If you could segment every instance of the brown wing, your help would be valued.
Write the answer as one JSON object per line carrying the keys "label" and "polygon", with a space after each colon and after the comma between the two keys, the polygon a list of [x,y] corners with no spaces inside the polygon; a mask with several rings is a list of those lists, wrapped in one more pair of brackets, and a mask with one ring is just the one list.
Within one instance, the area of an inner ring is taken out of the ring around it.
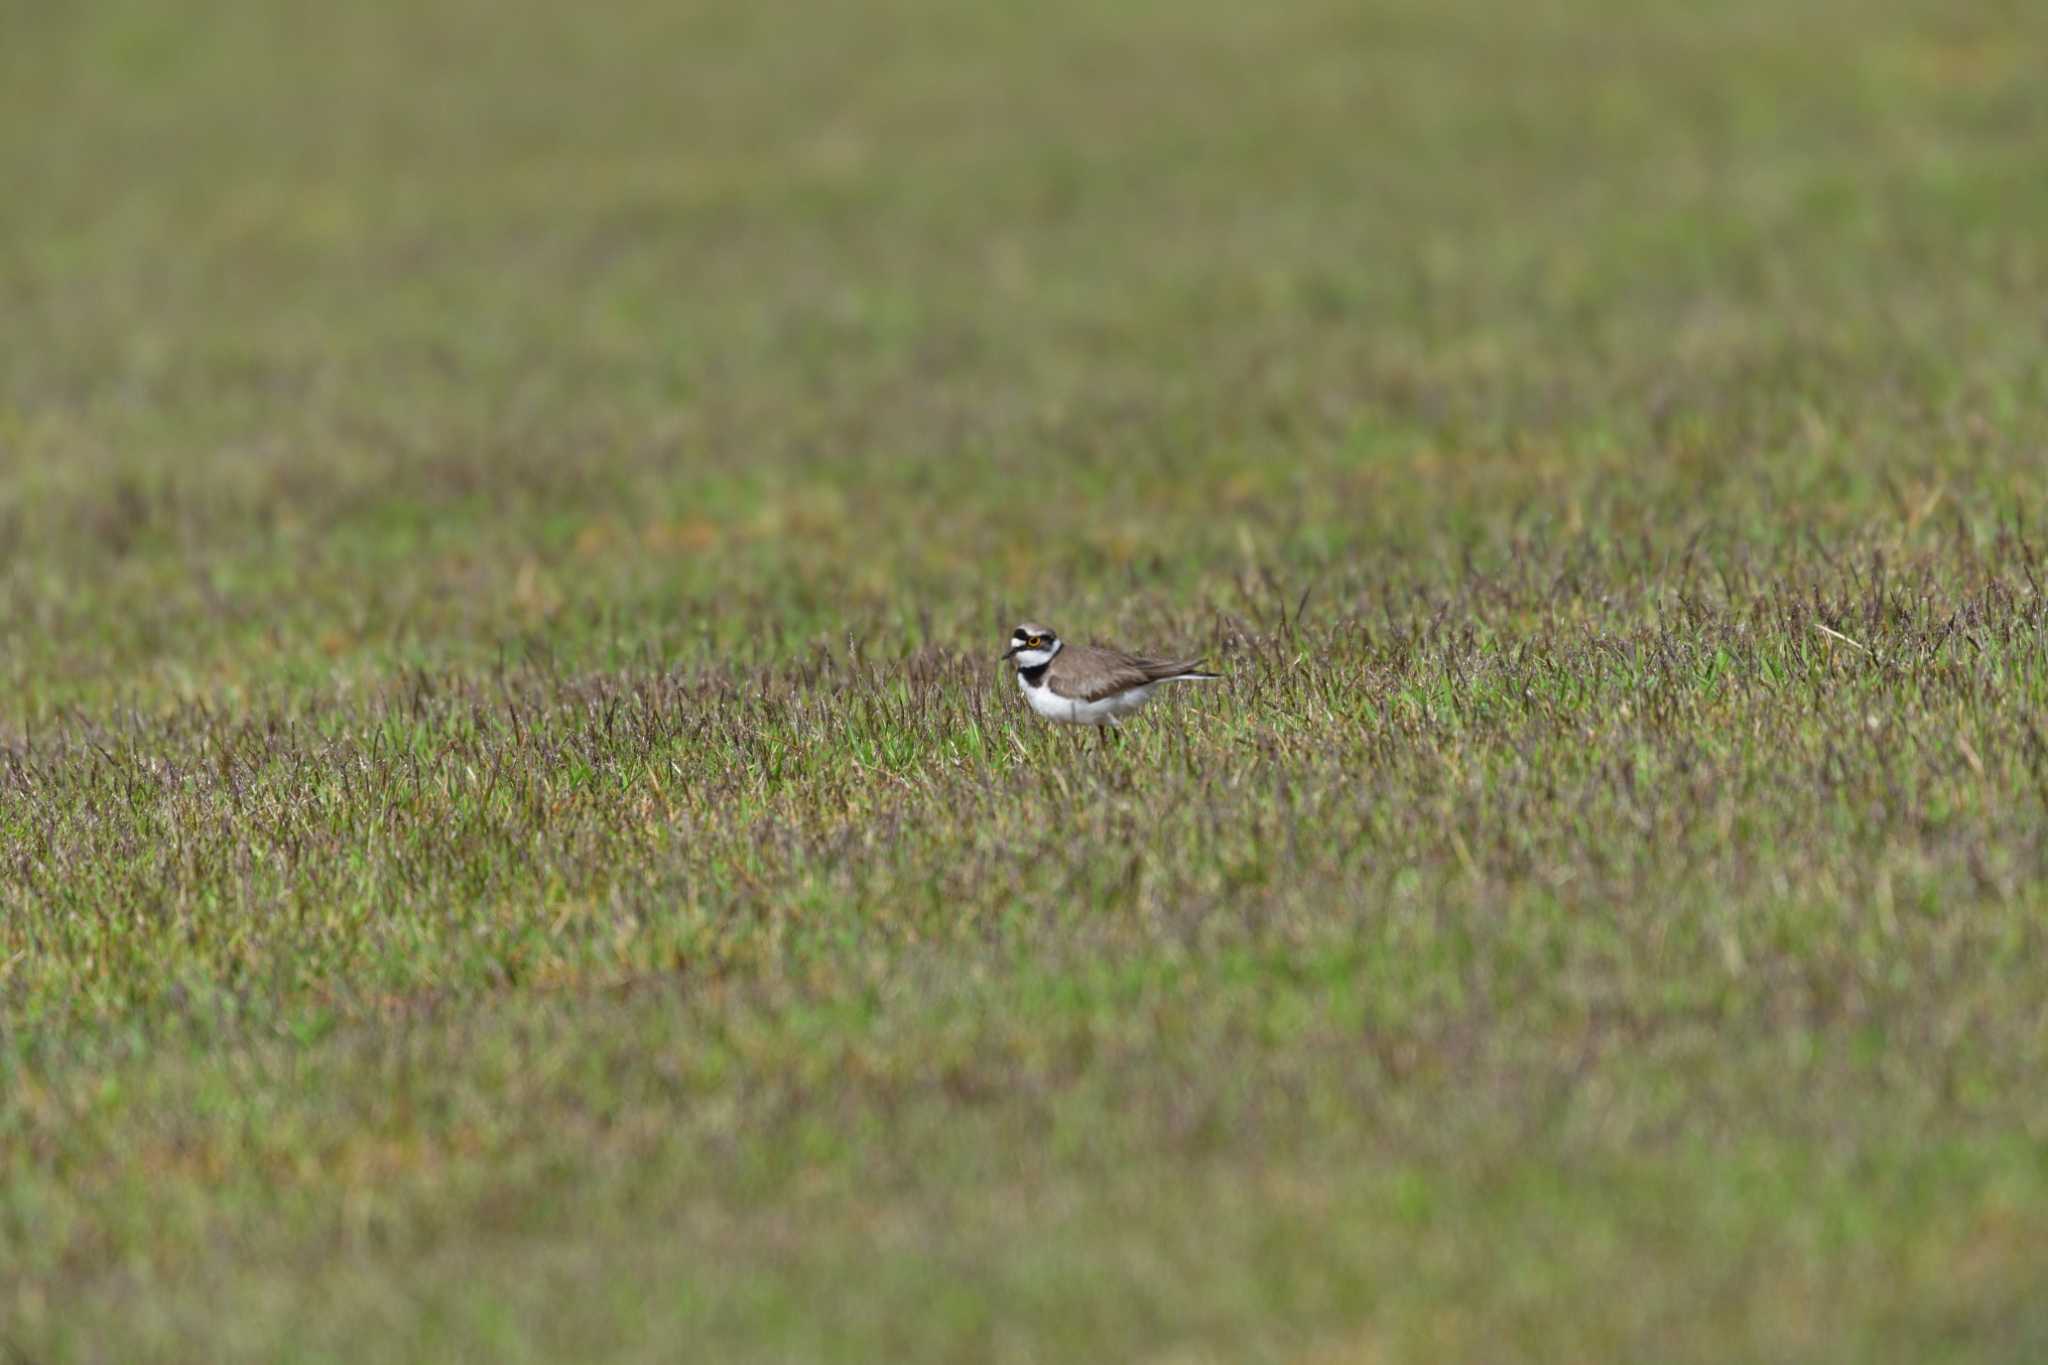
{"label": "brown wing", "polygon": [[1150,658],[1107,647],[1066,645],[1061,649],[1046,680],[1054,694],[1073,700],[1092,702],[1163,678],[1200,671],[1199,661]]}

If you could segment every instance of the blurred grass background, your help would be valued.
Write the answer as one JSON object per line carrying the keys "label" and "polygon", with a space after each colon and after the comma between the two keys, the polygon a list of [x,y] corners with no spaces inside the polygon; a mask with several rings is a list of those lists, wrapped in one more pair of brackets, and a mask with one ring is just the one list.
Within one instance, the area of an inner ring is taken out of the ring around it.
{"label": "blurred grass background", "polygon": [[495,649],[510,629],[544,623],[556,651],[595,649],[588,622],[610,616],[624,645],[749,649],[765,632],[751,614],[717,625],[703,603],[773,592],[788,634],[900,624],[906,602],[985,634],[1000,599],[1099,613],[1080,593],[1139,558],[1163,593],[1241,543],[1290,566],[1372,549],[1483,545],[1532,514],[1622,536],[1686,510],[1766,540],[1789,499],[1807,524],[1847,531],[1894,507],[1883,485],[1967,485],[1985,514],[2026,506],[2040,438],[2041,130],[2038,29],[2023,6],[1808,3],[1793,6],[1407,5],[614,5],[603,10],[119,5],[17,9],[6,48],[5,385],[13,684],[37,705],[107,693],[112,679],[203,690],[328,667],[310,648],[366,665]]}
{"label": "blurred grass background", "polygon": [[[2040,512],[2048,471],[2048,21],[2019,0],[995,3],[32,4],[11,0],[0,40],[0,838],[0,1345],[25,1358],[666,1358],[685,1339],[722,1358],[2036,1359],[2048,1337],[2035,1292],[2048,1247],[2044,879]],[[1025,614],[1077,636],[1210,648],[1233,682],[1092,755],[1034,726],[988,659]]]}

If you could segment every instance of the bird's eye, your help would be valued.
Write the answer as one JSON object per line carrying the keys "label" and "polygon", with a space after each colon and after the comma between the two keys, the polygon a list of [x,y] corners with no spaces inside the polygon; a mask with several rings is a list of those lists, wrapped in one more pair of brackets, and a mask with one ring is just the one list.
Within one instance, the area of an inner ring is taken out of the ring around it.
{"label": "bird's eye", "polygon": [[1031,637],[1029,645],[1034,648],[1044,647],[1048,642],[1047,637],[1040,635]]}

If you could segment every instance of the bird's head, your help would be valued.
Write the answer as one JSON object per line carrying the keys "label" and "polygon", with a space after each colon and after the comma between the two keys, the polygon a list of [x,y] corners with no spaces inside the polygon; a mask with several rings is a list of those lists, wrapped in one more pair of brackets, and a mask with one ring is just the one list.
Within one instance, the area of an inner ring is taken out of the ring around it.
{"label": "bird's head", "polygon": [[1000,657],[1005,660],[1014,659],[1019,670],[1035,668],[1048,663],[1062,646],[1056,633],[1048,627],[1026,623],[1018,626],[1011,636],[1009,649]]}

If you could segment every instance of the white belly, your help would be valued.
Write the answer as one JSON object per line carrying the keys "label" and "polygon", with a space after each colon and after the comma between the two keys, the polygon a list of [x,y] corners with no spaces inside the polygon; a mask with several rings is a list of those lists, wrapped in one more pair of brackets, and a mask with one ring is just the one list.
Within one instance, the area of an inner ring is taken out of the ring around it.
{"label": "white belly", "polygon": [[1032,687],[1019,673],[1019,685],[1030,705],[1039,714],[1051,720],[1066,723],[1096,725],[1114,725],[1123,716],[1136,711],[1148,701],[1158,684],[1148,684],[1096,701],[1085,701],[1058,696],[1049,686]]}

